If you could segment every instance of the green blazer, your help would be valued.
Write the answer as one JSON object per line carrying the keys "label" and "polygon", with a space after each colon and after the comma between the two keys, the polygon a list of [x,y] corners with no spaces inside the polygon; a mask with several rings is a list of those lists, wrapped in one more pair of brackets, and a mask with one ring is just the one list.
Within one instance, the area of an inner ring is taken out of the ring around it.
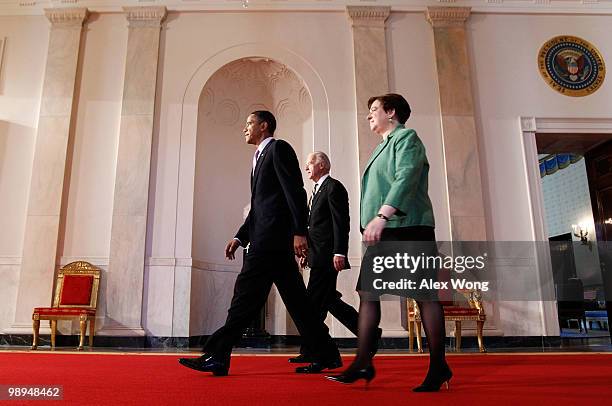
{"label": "green blazer", "polygon": [[414,130],[405,128],[402,124],[395,128],[384,141],[375,148],[365,168],[361,184],[360,223],[363,229],[374,218],[383,204],[389,205],[397,209],[396,214],[392,216],[386,227],[393,228],[415,226],[435,226],[432,205],[428,195],[428,176],[429,166],[424,146]]}

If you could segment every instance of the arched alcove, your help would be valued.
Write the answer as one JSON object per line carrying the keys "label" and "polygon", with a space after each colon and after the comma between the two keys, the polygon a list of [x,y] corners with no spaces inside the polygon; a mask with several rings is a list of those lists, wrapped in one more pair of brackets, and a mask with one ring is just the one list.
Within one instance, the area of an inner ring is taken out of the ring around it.
{"label": "arched alcove", "polygon": [[[232,263],[224,258],[224,248],[228,240],[232,238],[246,215],[250,198],[250,174],[254,147],[246,144],[242,133],[247,116],[254,110],[269,110],[276,116],[278,125],[275,136],[289,142],[294,148],[300,162],[304,162],[314,143],[312,99],[304,81],[292,70],[282,63],[266,57],[247,57],[233,61],[223,66],[212,75],[203,88],[198,103],[198,114],[194,177],[191,301],[192,312],[198,315],[190,320],[191,335],[207,335],[223,324],[232,295],[234,282],[241,265],[241,257]],[[274,334],[295,333],[294,328],[278,298],[278,294],[274,290],[269,299],[268,330]],[[201,308],[212,311],[201,312]]]}
{"label": "arched alcove", "polygon": [[[263,43],[254,42],[233,45],[205,58],[190,77],[186,80],[184,94],[181,105],[179,136],[179,154],[178,183],[176,191],[176,212],[174,240],[174,257],[177,258],[175,279],[176,291],[181,291],[181,297],[174,297],[174,331],[183,336],[203,335],[203,314],[215,312],[213,324],[218,324],[225,319],[227,307],[224,303],[216,303],[214,307],[204,307],[201,295],[195,293],[194,284],[196,275],[192,253],[192,248],[194,217],[196,156],[196,142],[198,133],[199,111],[200,100],[204,87],[213,74],[231,62],[250,57],[265,57],[283,64],[296,74],[303,82],[310,95],[312,106],[312,120],[311,148],[329,152],[330,140],[330,115],[327,91],[318,73],[308,61],[300,55],[289,49],[269,42]],[[232,296],[218,286],[223,283],[212,280],[209,290],[223,292],[213,297],[222,298],[228,303]],[[236,271],[240,267],[223,259],[224,269]],[[215,233],[215,237],[226,243],[227,236],[220,236]],[[232,284],[234,279],[228,279],[225,285]],[[282,307],[279,300],[275,306]]]}

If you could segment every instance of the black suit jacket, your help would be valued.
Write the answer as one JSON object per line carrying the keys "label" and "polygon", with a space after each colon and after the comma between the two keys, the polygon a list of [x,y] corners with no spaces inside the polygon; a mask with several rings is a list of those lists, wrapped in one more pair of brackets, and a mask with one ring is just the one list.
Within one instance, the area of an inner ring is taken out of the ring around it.
{"label": "black suit jacket", "polygon": [[[347,257],[350,225],[348,193],[342,183],[328,176],[312,199],[308,227],[308,240],[309,246],[308,263],[311,268],[331,268],[334,254],[341,254]],[[350,267],[347,258],[346,267]]]}
{"label": "black suit jacket", "polygon": [[250,243],[249,252],[257,253],[293,251],[293,235],[307,235],[307,221],[308,211],[305,192],[299,165],[296,155],[290,144],[282,140],[273,139],[264,149],[259,157],[253,174],[251,178],[251,194],[250,211],[244,223],[239,229],[235,237],[239,240],[244,248]]}

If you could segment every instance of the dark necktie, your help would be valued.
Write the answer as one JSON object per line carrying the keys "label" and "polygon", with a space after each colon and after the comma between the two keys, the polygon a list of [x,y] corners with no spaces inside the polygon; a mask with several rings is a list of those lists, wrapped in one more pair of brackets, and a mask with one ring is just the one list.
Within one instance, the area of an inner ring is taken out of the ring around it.
{"label": "dark necktie", "polygon": [[260,150],[258,148],[255,152],[253,160],[253,165],[252,174],[254,174],[254,172],[258,158],[260,154]]}
{"label": "dark necktie", "polygon": [[313,199],[317,192],[318,184],[319,183],[315,183],[312,195],[311,196],[308,203],[308,207],[310,210],[312,203]]}

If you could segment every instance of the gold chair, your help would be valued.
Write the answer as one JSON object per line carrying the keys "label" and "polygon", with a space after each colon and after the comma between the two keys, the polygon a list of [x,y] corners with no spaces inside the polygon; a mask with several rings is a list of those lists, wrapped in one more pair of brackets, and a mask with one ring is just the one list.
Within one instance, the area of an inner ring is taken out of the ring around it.
{"label": "gold chair", "polygon": [[[486,320],[486,316],[482,302],[482,296],[480,291],[475,290],[473,291],[459,291],[467,300],[468,306],[459,306],[455,301],[447,302],[442,301],[445,321],[455,321],[455,345],[456,351],[461,352],[461,325],[462,321],[476,321],[478,343],[480,352],[486,352],[483,340],[483,327]],[[421,320],[420,311],[415,300],[408,298],[407,303],[408,326],[409,338],[409,350],[412,351],[414,342],[415,332],[415,324],[416,330],[417,348],[418,352],[423,352],[421,332]]]}
{"label": "gold chair", "polygon": [[51,347],[55,348],[57,325],[57,320],[71,320],[78,319],[80,323],[80,339],[78,350],[83,350],[87,324],[89,321],[89,346],[92,347],[95,329],[95,320],[100,277],[100,270],[89,263],[84,261],[78,261],[68,264],[59,270],[55,284],[55,294],[52,307],[38,307],[34,309],[32,317],[33,321],[33,342],[32,349],[36,349],[38,344],[40,320],[50,320],[51,328]]}

